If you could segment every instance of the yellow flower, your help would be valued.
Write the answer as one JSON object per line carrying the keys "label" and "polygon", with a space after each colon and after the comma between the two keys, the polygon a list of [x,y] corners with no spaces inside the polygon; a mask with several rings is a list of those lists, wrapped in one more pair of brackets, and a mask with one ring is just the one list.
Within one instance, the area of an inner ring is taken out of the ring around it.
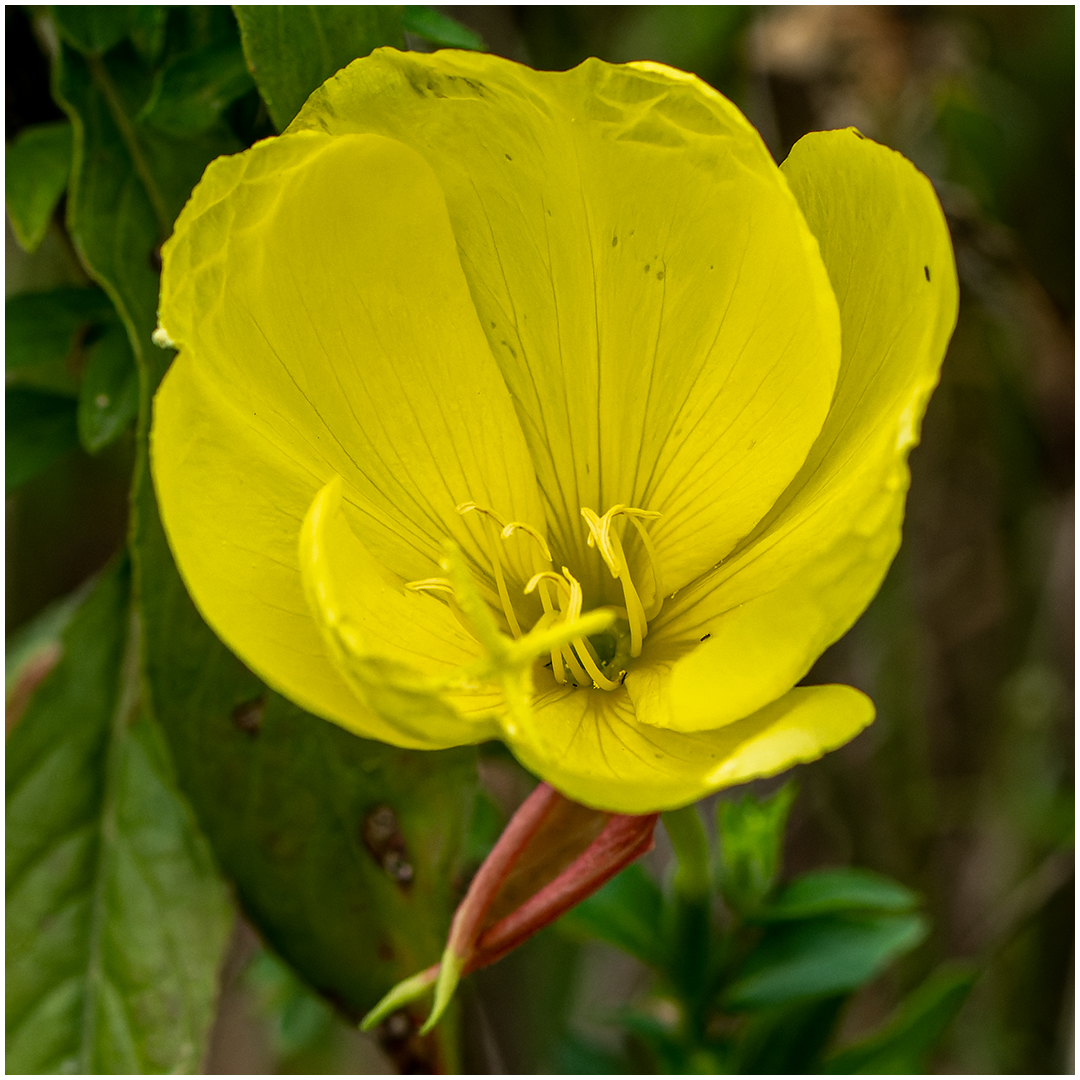
{"label": "yellow flower", "polygon": [[852,738],[874,715],[868,698],[848,686],[794,686],[868,604],[898,546],[911,449],[955,319],[958,287],[946,225],[929,182],[901,157],[849,130],[808,135],[780,168],[735,106],[694,77],[648,62],[615,67],[593,60],[567,73],[539,73],[494,56],[450,51],[423,56],[385,49],[356,62],[317,91],[285,134],[210,165],[165,248],[159,338],[181,349],[157,396],[152,447],[154,477],[168,537],[191,594],[213,628],[260,677],[303,706],[360,734],[408,747],[437,748],[501,737],[528,767],[576,801],[628,814],[684,805],[710,791],[812,759]]}

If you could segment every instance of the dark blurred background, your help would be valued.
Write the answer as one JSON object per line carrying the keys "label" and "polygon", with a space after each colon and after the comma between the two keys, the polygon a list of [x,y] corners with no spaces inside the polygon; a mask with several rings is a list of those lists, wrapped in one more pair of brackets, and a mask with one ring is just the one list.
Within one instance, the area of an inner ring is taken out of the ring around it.
{"label": "dark blurred background", "polygon": [[[696,73],[736,101],[760,131],[779,162],[806,131],[851,125],[904,153],[934,180],[952,229],[961,283],[960,319],[912,466],[904,545],[877,600],[852,632],[821,659],[809,681],[844,681],[866,690],[878,704],[878,722],[845,749],[797,772],[801,789],[789,835],[787,871],[845,863],[882,870],[924,893],[935,925],[930,941],[860,997],[845,1022],[852,1037],[880,1022],[898,998],[944,957],[977,958],[986,969],[937,1056],[941,1073],[1073,1072],[1073,631],[1074,9],[1070,6],[921,7],[491,6],[442,8],[483,36],[490,50],[540,68],[565,69],[592,55],[614,62],[651,58]],[[122,443],[94,460],[79,451],[23,487],[7,503],[7,632],[96,571],[122,541],[131,446]],[[474,982],[483,1038],[508,1072],[555,1069],[554,1045],[566,1026],[595,1034],[605,1012],[645,984],[631,963],[596,946],[582,951],[550,933]],[[344,1032],[270,961],[237,962],[232,989],[225,999],[213,1071],[367,1071],[381,1068],[370,1047]],[[57,115],[25,16],[8,7],[7,134]],[[86,280],[56,227],[33,258],[24,255],[7,233],[7,293]],[[258,950],[253,938],[236,946],[241,960]]]}

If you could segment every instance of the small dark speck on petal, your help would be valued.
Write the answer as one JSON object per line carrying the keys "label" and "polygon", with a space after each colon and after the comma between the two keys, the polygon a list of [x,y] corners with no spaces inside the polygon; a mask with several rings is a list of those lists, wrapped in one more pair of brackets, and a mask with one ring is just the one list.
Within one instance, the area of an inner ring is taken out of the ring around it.
{"label": "small dark speck on petal", "polygon": [[664,280],[665,274],[664,270],[657,271],[656,278],[659,282],[660,281]]}
{"label": "small dark speck on petal", "polygon": [[924,273],[926,281],[929,282],[931,279],[930,268],[924,265]]}
{"label": "small dark speck on petal", "polygon": [[711,637],[711,632],[708,632],[699,639],[702,643]]}
{"label": "small dark speck on petal", "polygon": [[646,264],[643,270],[647,273],[649,272],[651,268],[651,264]]}
{"label": "small dark speck on petal", "polygon": [[507,153],[504,154],[504,155],[508,161],[512,161],[513,159],[511,155]]}
{"label": "small dark speck on petal", "polygon": [[496,324],[494,321],[490,321],[490,325],[492,329],[496,329]]}
{"label": "small dark speck on petal", "polygon": [[618,238],[617,236],[613,236],[612,241],[612,247],[616,247],[618,244]]}

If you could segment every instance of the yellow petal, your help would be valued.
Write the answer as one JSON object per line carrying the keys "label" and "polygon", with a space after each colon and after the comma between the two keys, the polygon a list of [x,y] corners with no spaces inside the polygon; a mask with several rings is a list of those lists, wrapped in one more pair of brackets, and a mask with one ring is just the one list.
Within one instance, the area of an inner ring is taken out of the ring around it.
{"label": "yellow petal", "polygon": [[342,511],[342,482],[336,476],[315,498],[302,526],[299,548],[300,567],[309,604],[339,671],[365,704],[388,725],[409,740],[443,747],[478,742],[498,735],[499,726],[489,717],[502,707],[502,694],[480,687],[460,688],[463,669],[483,659],[481,645],[462,628],[447,606],[432,596],[405,589],[405,583],[377,562],[352,532]]}
{"label": "yellow petal", "polygon": [[666,721],[681,730],[693,730],[742,716],[783,692],[804,675],[819,654],[849,628],[874,595],[898,547],[909,474],[906,466],[955,321],[958,295],[954,261],[947,226],[930,182],[901,156],[849,130],[812,134],[798,143],[783,168],[818,240],[840,305],[844,355],[834,403],[805,465],[763,522],[723,565],[667,604],[652,626],[645,659],[659,664],[671,705]]}
{"label": "yellow petal", "polygon": [[[171,367],[155,400],[151,452],[154,480],[164,524],[181,573],[196,605],[218,634],[261,679],[304,708],[369,737],[420,748],[425,742],[402,743],[396,732],[362,704],[331,662],[304,595],[298,565],[297,544],[301,523],[319,481],[249,422],[238,405],[205,385],[187,356],[180,356]],[[243,483],[238,483],[233,468],[242,470]]]}
{"label": "yellow petal", "polygon": [[874,707],[865,695],[847,686],[798,687],[750,717],[714,730],[689,733],[670,731],[641,721],[628,691],[554,691],[536,701],[532,726],[508,741],[521,762],[569,797],[583,804],[622,813],[645,813],[685,805],[709,793],[757,777],[773,775],[797,763],[811,761],[850,740],[873,719]]}
{"label": "yellow petal", "polygon": [[[160,324],[209,388],[241,406],[246,421],[316,478],[306,502],[336,473],[347,483],[351,525],[377,559],[408,580],[434,575],[445,539],[452,536],[479,570],[489,571],[482,523],[459,516],[456,505],[473,499],[512,520],[543,521],[531,462],[504,383],[480,327],[465,283],[438,182],[418,154],[403,145],[380,137],[305,133],[261,142],[244,154],[212,163],[166,245]],[[243,482],[242,469],[225,457],[220,464]],[[532,574],[531,563],[518,569],[524,581]]]}
{"label": "yellow petal", "polygon": [[[573,567],[591,601],[622,595],[588,548],[578,509],[624,504],[663,513],[650,529],[666,591],[679,587],[715,563],[761,518],[799,468],[826,415],[840,358],[836,306],[812,236],[762,141],[732,104],[694,77],[651,63],[616,67],[592,60],[567,73],[536,72],[491,55],[447,51],[426,55],[380,50],[341,72],[315,93],[289,130],[380,133],[409,143],[429,162],[444,190],[465,273],[486,334],[512,393],[543,491],[556,561]],[[627,532],[630,563],[643,557],[635,533]]]}
{"label": "yellow petal", "polygon": [[[430,745],[386,724],[358,701],[336,670],[304,597],[297,554],[301,522],[317,493],[334,474],[346,480],[345,515],[366,548],[393,572],[411,580],[436,574],[446,536],[454,536],[472,563],[489,572],[481,527],[456,513],[456,504],[472,497],[511,517],[542,523],[541,504],[520,427],[470,301],[437,183],[416,153],[382,138],[304,135],[270,140],[210,166],[166,247],[161,323],[182,350],[157,395],[152,443],[153,474],[166,533],[191,596],[215,631],[259,676],[303,706],[368,736],[408,746]],[[527,581],[531,564],[517,575]]]}

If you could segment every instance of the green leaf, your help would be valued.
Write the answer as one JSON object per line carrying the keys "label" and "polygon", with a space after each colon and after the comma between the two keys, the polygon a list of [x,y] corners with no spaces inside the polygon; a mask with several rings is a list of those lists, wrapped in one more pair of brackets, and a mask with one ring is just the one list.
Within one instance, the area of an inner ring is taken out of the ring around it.
{"label": "green leaf", "polygon": [[482,51],[486,48],[481,36],[459,22],[429,6],[421,5],[406,5],[402,18],[402,27],[404,31],[414,34],[439,46]]}
{"label": "green leaf", "polygon": [[28,252],[35,251],[44,237],[56,206],[68,183],[72,157],[72,128],[66,120],[26,127],[5,149],[5,196],[7,209],[14,233],[21,247]]}
{"label": "green leaf", "polygon": [[88,56],[100,56],[123,40],[133,28],[139,8],[135,6],[119,5],[57,5],[50,9],[54,22],[61,37],[65,42]]}
{"label": "green leaf", "polygon": [[752,914],[766,899],[772,890],[779,872],[786,821],[797,790],[790,782],[770,797],[759,801],[749,793],[737,802],[720,801],[717,808],[720,843],[719,872],[721,891],[725,901],[733,910],[744,916]]}
{"label": "green leaf", "polygon": [[217,973],[229,932],[232,914],[206,845],[195,830],[191,813],[178,795],[160,733],[139,710],[136,638],[129,632],[128,573],[122,564],[106,574],[63,635],[63,657],[32,699],[7,746],[7,1071],[12,1072],[140,1073],[197,1071],[214,1012]]}
{"label": "green leaf", "polygon": [[822,1071],[833,1074],[913,1074],[926,1072],[927,1057],[965,1001],[979,973],[969,966],[958,964],[945,964],[935,972],[901,1004],[895,1015],[877,1032],[865,1040],[841,1050],[827,1060]]}
{"label": "green leaf", "polygon": [[152,64],[159,59],[165,44],[167,17],[167,8],[159,5],[139,5],[129,8],[131,14],[128,35],[137,52],[143,60]]}
{"label": "green leaf", "polygon": [[74,396],[78,394],[79,348],[89,328],[116,319],[115,311],[104,292],[95,288],[60,287],[49,291],[23,294],[7,298],[5,305],[6,382],[8,386],[17,385],[49,390]]}
{"label": "green leaf", "polygon": [[725,1006],[734,1009],[754,1009],[851,991],[878,975],[893,959],[917,946],[924,938],[928,927],[921,915],[844,914],[770,926],[753,952],[749,955],[725,996]]}
{"label": "green leaf", "polygon": [[784,887],[773,901],[754,915],[757,921],[780,921],[802,919],[843,911],[905,912],[920,906],[919,896],[899,883],[867,870],[855,868],[841,868],[806,874]]}
{"label": "green leaf", "polygon": [[221,43],[174,59],[160,71],[150,99],[140,115],[140,119],[163,132],[182,136],[200,133],[215,125],[224,109],[254,86],[254,81],[249,70],[239,41]]}
{"label": "green leaf", "polygon": [[562,932],[577,938],[595,938],[608,942],[654,967],[660,967],[664,960],[661,927],[662,894],[658,885],[639,864],[634,863],[613,878],[608,883],[561,918],[557,925]]}
{"label": "green leaf", "polygon": [[740,1036],[734,1072],[744,1074],[798,1075],[817,1072],[822,1055],[833,1033],[841,1010],[848,997],[840,995],[765,1010],[752,1016]]}
{"label": "green leaf", "polygon": [[54,65],[54,93],[71,120],[75,131],[73,168],[67,207],[68,228],[88,272],[105,289],[125,325],[135,357],[159,373],[164,366],[164,354],[149,344],[156,322],[158,283],[158,247],[171,231],[173,221],[210,159],[240,149],[234,137],[220,124],[196,137],[180,140],[139,124],[136,118],[152,89],[153,76],[129,44],[116,47],[107,57],[83,56],[63,44]]}
{"label": "green leaf", "polygon": [[75,401],[69,396],[31,389],[15,387],[6,390],[6,491],[10,491],[34,477],[64,454],[78,445]]}
{"label": "green leaf", "polygon": [[387,5],[313,6],[234,5],[248,64],[275,125],[280,132],[290,123],[311,93],[334,73],[380,46],[404,47],[400,7]]}
{"label": "green leaf", "polygon": [[74,614],[86,599],[88,589],[84,585],[73,593],[50,604],[13,634],[8,635],[5,653],[5,674],[6,694],[10,695],[14,686],[21,677],[24,669],[43,653],[54,653],[59,656],[61,638]]}
{"label": "green leaf", "polygon": [[[461,853],[476,791],[476,756],[473,747],[434,752],[410,752],[360,738],[307,713],[267,689],[214,637],[188,598],[168,550],[144,466],[133,529],[149,685],[155,713],[170,740],[181,781],[225,872],[234,882],[243,907],[270,946],[314,987],[356,1019],[370,1009],[392,985],[439,960],[462,883],[458,878]],[[432,1067],[454,1071],[452,1024],[433,1033]]]}
{"label": "green leaf", "polygon": [[88,452],[95,453],[111,443],[123,433],[137,413],[139,397],[138,375],[127,334],[122,325],[117,321],[108,326],[103,335],[90,346],[82,381],[77,413],[80,441]]}

